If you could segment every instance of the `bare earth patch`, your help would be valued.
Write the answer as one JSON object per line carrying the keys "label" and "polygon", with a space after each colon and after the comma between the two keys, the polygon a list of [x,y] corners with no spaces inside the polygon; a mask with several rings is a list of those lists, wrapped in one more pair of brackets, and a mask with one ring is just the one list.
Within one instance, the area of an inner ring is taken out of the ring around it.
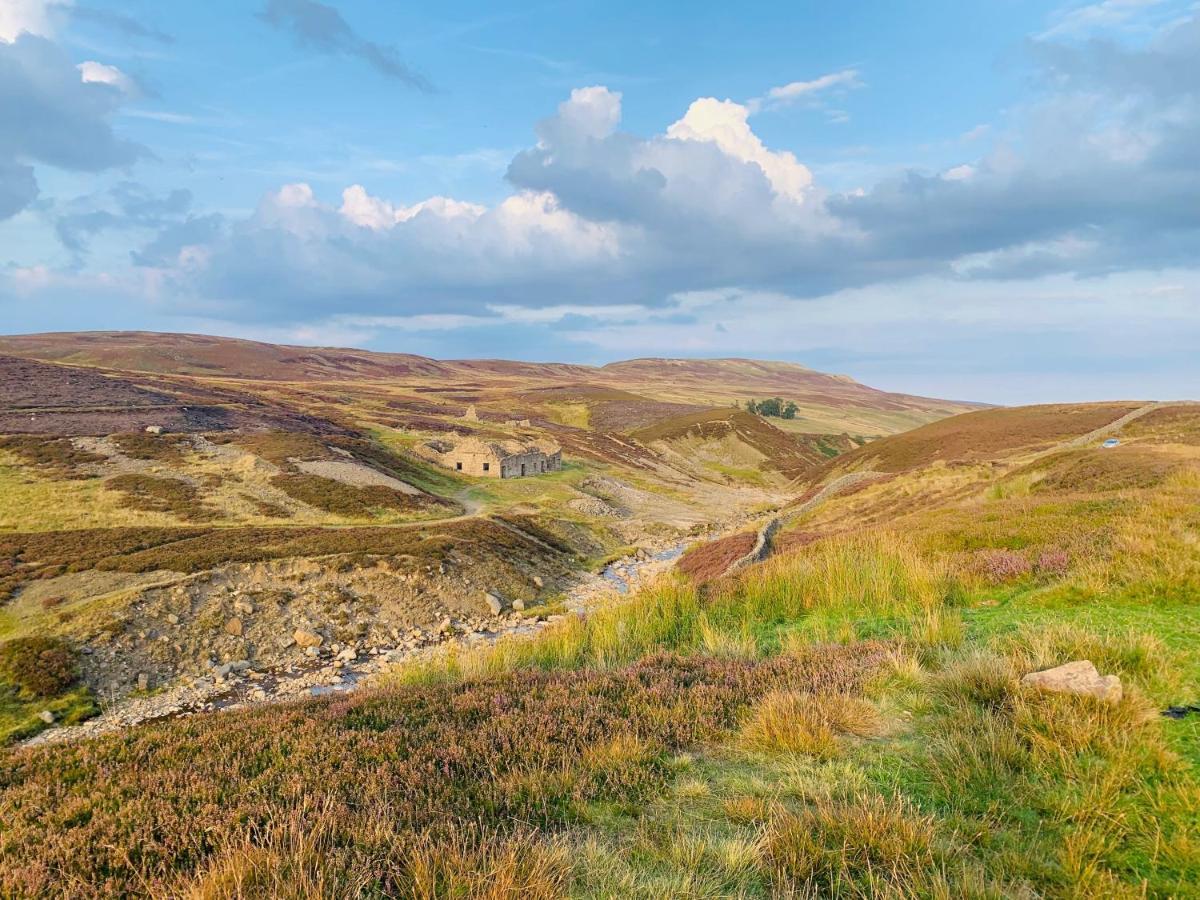
{"label": "bare earth patch", "polygon": [[293,461],[294,466],[304,473],[329,479],[348,485],[360,487],[375,486],[387,487],[409,495],[417,496],[423,493],[416,487],[356,462],[323,460],[307,461]]}

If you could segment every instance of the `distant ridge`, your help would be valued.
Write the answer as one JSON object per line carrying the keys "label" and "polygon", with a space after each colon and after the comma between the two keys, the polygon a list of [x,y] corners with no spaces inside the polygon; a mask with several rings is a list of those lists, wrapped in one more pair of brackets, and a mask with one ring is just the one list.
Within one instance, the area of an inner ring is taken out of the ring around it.
{"label": "distant ridge", "polygon": [[412,354],[329,347],[294,346],[215,336],[135,331],[71,332],[0,336],[0,354],[68,365],[96,367],[119,372],[281,382],[410,381],[445,379],[460,383],[472,380],[513,386],[526,381],[530,387],[589,384],[637,391],[675,402],[731,405],[735,402],[778,395],[805,405],[872,410],[912,418],[914,424],[985,406],[979,404],[886,392],[861,384],[849,376],[826,374],[796,363],[738,358],[698,359],[641,358],[595,366],[496,359],[440,360]]}

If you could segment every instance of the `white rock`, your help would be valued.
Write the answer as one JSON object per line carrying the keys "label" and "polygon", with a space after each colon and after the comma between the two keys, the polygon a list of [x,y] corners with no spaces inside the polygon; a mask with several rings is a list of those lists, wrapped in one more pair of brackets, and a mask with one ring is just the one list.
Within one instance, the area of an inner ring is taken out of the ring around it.
{"label": "white rock", "polygon": [[1073,694],[1083,696],[1090,696],[1103,701],[1114,703],[1119,702],[1123,696],[1123,688],[1119,677],[1113,675],[1101,676],[1091,661],[1079,659],[1057,667],[1027,674],[1020,680],[1023,686],[1048,692]]}

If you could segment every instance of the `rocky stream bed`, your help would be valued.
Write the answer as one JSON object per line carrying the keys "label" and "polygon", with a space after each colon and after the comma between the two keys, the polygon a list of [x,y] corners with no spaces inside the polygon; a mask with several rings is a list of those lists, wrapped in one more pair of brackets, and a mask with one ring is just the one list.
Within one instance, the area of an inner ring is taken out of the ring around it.
{"label": "rocky stream bed", "polygon": [[[564,614],[540,615],[533,611],[527,615],[520,602],[511,605],[492,595],[487,596],[492,615],[460,618],[447,617],[433,627],[413,628],[403,633],[393,633],[391,642],[324,642],[319,635],[297,632],[294,639],[303,656],[295,663],[261,670],[246,660],[235,660],[215,666],[208,675],[179,680],[172,684],[107,703],[101,698],[102,714],[80,724],[47,729],[24,743],[29,746],[85,739],[151,721],[354,690],[398,663],[495,641],[506,635],[532,635],[562,618]],[[640,550],[636,554],[616,560],[598,573],[585,574],[564,597],[565,615],[577,615],[626,593],[670,569],[686,547],[685,543],[674,543]]]}

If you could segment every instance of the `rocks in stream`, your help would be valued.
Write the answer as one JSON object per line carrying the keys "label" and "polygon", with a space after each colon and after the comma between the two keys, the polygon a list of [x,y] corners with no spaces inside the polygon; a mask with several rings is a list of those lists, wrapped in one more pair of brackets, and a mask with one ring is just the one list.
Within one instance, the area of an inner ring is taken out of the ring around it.
{"label": "rocks in stream", "polygon": [[[562,619],[563,615],[529,616],[524,613],[531,600],[518,598],[510,603],[499,594],[488,590],[483,595],[488,612],[480,615],[445,618],[424,627],[390,628],[390,639],[378,633],[347,638],[346,630],[329,623],[317,631],[312,619],[288,635],[273,632],[275,645],[304,651],[287,661],[261,659],[256,652],[262,647],[246,634],[247,623],[241,617],[250,615],[255,607],[247,601],[233,600],[238,617],[213,624],[227,634],[219,648],[208,648],[199,677],[183,672],[170,677],[160,670],[130,671],[126,677],[145,693],[153,683],[157,692],[132,696],[105,710],[102,715],[78,725],[48,729],[26,743],[41,744],[85,738],[166,717],[182,716],[348,690],[399,662],[444,653],[448,648],[474,646],[507,634],[530,635]],[[585,576],[572,588],[566,607],[577,613],[612,597],[613,582],[599,574]],[[642,565],[628,558],[624,562],[631,574],[641,574]],[[662,569],[670,563],[658,559],[646,568]],[[159,619],[173,625],[174,612]],[[533,582],[543,587],[540,577]]]}
{"label": "rocks in stream", "polygon": [[295,643],[301,647],[306,648],[318,648],[324,643],[324,637],[317,632],[306,629],[296,629],[292,636]]}

